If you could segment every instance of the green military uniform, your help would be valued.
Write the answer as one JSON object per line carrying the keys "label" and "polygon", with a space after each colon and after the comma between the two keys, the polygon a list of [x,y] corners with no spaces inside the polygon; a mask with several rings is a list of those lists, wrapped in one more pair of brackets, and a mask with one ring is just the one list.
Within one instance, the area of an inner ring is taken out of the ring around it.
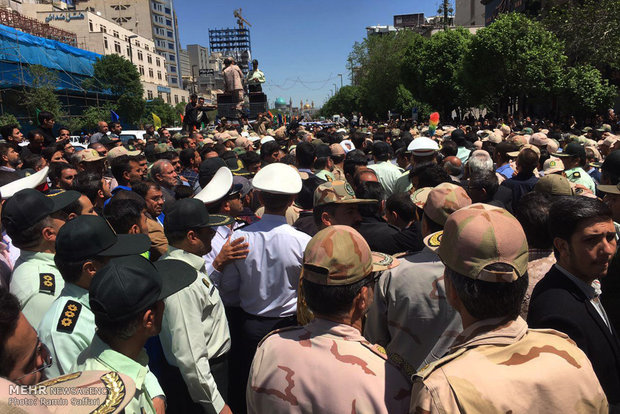
{"label": "green military uniform", "polygon": [[196,269],[198,276],[192,284],[165,299],[165,308],[160,336],[164,353],[168,362],[179,368],[192,399],[203,406],[207,412],[213,411],[218,413],[225,407],[225,402],[219,389],[211,372],[210,360],[224,356],[230,349],[231,342],[228,324],[223,304],[217,289],[206,274],[204,259],[191,253],[169,246],[168,252],[159,260],[177,259],[184,262]]}
{"label": "green military uniform", "polygon": [[46,313],[38,328],[39,338],[49,349],[53,359],[53,365],[44,371],[49,379],[72,372],[70,369],[81,352],[89,346],[95,333],[95,326],[94,315],[90,309],[88,290],[71,283],[68,283]]}
{"label": "green military uniform", "polygon": [[315,175],[325,181],[329,181],[330,182],[335,180],[334,174],[331,172],[327,170],[322,170],[318,172]]}
{"label": "green military uniform", "polygon": [[580,166],[575,168],[565,170],[565,173],[568,180],[576,184],[580,184],[584,186],[594,193],[596,192],[596,186],[593,180],[589,174],[584,170]]}
{"label": "green military uniform", "polygon": [[407,192],[411,190],[413,186],[409,177],[409,171],[405,171],[396,181],[396,182],[394,186],[394,193]]}
{"label": "green military uniform", "polygon": [[127,375],[135,382],[136,388],[136,392],[133,399],[125,408],[125,414],[156,414],[152,399],[159,396],[163,396],[164,394],[156,379],[148,368],[148,357],[143,349],[138,357],[139,362],[132,359],[112,349],[97,335],[95,335],[89,347],[81,353],[77,360],[77,364],[72,367],[72,372],[78,371],[93,370],[114,371]]}
{"label": "green military uniform", "polygon": [[22,250],[20,256],[16,263],[10,285],[10,292],[16,296],[19,300],[22,308],[22,312],[32,326],[35,327],[39,326],[41,320],[54,301],[59,295],[64,286],[64,281],[54,263],[54,254]]}

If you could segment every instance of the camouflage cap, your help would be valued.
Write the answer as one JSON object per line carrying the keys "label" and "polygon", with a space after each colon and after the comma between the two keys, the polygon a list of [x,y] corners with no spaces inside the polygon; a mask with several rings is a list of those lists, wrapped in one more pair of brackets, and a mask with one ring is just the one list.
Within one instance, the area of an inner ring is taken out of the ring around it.
{"label": "camouflage cap", "polygon": [[377,200],[371,199],[357,199],[354,191],[348,182],[337,180],[330,182],[326,182],[318,186],[314,193],[314,207],[316,207],[332,203],[343,204],[359,204],[363,203],[368,204],[377,202]]}
{"label": "camouflage cap", "polygon": [[413,203],[419,208],[424,209],[424,207],[428,198],[429,193],[433,190],[433,187],[423,187],[416,190],[412,193],[410,197]]}
{"label": "camouflage cap", "polygon": [[101,156],[96,150],[91,148],[92,149],[85,149],[79,152],[80,158],[80,162],[94,162],[99,161],[105,159],[105,157]]}
{"label": "camouflage cap", "polygon": [[563,161],[559,158],[555,157],[552,156],[544,162],[543,167],[544,174],[547,175],[565,171],[565,167]]}
{"label": "camouflage cap", "polygon": [[428,194],[427,199],[424,205],[424,212],[427,217],[434,222],[440,225],[444,225],[449,216],[454,212],[464,207],[471,205],[472,201],[463,187],[449,183],[442,183],[431,190]]}
{"label": "camouflage cap", "polygon": [[557,174],[549,174],[541,177],[535,185],[533,189],[534,191],[551,195],[561,195],[568,196],[575,195],[575,192],[571,184],[567,178],[561,175]]}
{"label": "camouflage cap", "polygon": [[[504,209],[481,203],[477,203],[454,212],[446,221],[443,232],[431,234],[425,238],[425,243],[432,249],[437,249],[438,254],[445,266],[455,272],[470,278],[490,282],[512,282],[526,274],[528,266],[528,243],[524,232],[518,220]],[[495,264],[505,264],[512,268],[508,271],[491,270],[486,267]]]}
{"label": "camouflage cap", "polygon": [[338,286],[349,285],[364,279],[372,272],[386,270],[399,264],[398,260],[386,254],[374,255],[364,238],[352,227],[340,225],[334,225],[319,231],[310,241],[306,247],[304,254],[302,275],[303,279],[317,284]]}
{"label": "camouflage cap", "polygon": [[155,145],[154,150],[155,154],[159,154],[171,151],[171,147],[167,146],[169,145],[165,143],[159,143]]}

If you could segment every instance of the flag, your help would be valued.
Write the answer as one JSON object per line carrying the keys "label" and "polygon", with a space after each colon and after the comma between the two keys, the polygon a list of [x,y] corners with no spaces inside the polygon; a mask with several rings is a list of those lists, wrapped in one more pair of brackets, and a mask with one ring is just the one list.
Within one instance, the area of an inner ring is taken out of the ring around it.
{"label": "flag", "polygon": [[120,118],[118,114],[116,114],[114,110],[110,110],[111,122],[119,122]]}
{"label": "flag", "polygon": [[184,121],[184,115],[183,114],[179,114],[179,115],[181,119],[182,124]]}
{"label": "flag", "polygon": [[39,124],[39,120],[38,122],[39,116],[39,112],[40,114],[41,110],[37,108],[35,108],[35,122],[38,126]]}
{"label": "flag", "polygon": [[160,118],[154,113],[152,113],[153,120],[154,122],[154,126],[156,130],[162,127],[162,122]]}
{"label": "flag", "polygon": [[276,116],[278,117],[278,121],[279,125],[282,125],[283,123],[282,116],[283,115],[279,114]]}
{"label": "flag", "polygon": [[268,113],[271,119],[275,118],[274,117],[273,115],[269,110]]}

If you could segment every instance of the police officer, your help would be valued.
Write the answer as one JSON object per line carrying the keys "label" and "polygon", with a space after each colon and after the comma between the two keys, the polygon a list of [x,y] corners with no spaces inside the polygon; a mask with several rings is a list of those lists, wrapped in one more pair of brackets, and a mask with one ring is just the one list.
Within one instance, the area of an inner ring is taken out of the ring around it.
{"label": "police officer", "polygon": [[[408,409],[410,384],[397,366],[388,361],[384,349],[368,342],[361,336],[362,320],[373,300],[373,292],[378,269],[373,264],[373,256],[367,243],[359,233],[350,226],[329,226],[315,235],[305,249],[303,268],[303,288],[309,307],[317,315],[313,321],[302,327],[292,327],[274,332],[264,339],[258,347],[250,372],[247,401],[248,413],[343,413],[347,412],[404,413]],[[385,256],[385,261],[393,261],[391,257]]]}
{"label": "police officer", "polygon": [[55,241],[60,228],[64,225],[68,216],[61,210],[80,198],[81,194],[75,191],[64,191],[48,196],[34,189],[25,189],[18,192],[5,203],[2,213],[2,223],[14,245],[21,249],[20,256],[15,265],[10,284],[10,290],[20,301],[23,313],[33,327],[37,327],[45,313],[64,287],[64,282],[54,263]]}
{"label": "police officer", "polygon": [[[275,329],[296,324],[297,289],[304,250],[311,237],[295,229],[287,223],[285,215],[287,210],[293,203],[297,194],[301,191],[302,183],[299,173],[293,167],[280,163],[273,163],[261,169],[253,180],[253,186],[258,192],[259,199],[265,207],[265,211],[260,221],[236,231],[232,234],[232,240],[244,237],[250,248],[246,259],[233,261],[220,272],[214,271],[211,277],[220,290],[220,295],[229,297],[236,292],[243,313],[241,323],[241,340],[243,348],[239,356],[241,367],[237,377],[245,382],[254,353],[259,342],[266,334]],[[245,401],[244,397],[231,397],[231,401]]]}
{"label": "police officer", "polygon": [[[546,412],[574,412],[578,406],[589,412],[607,412],[607,400],[587,357],[566,334],[552,330],[532,330],[519,315],[520,307],[528,285],[528,246],[526,237],[518,221],[504,209],[482,204],[474,204],[452,213],[445,224],[437,254],[445,265],[446,300],[461,314],[464,329],[455,340],[446,356],[421,369],[416,375],[412,393],[410,412],[440,413],[473,412],[539,412],[543,406]],[[432,235],[429,240],[439,238],[438,233]]]}
{"label": "police officer", "polygon": [[[443,356],[456,335],[461,331],[461,321],[459,315],[447,304],[443,276],[445,268],[442,261],[426,246],[423,250],[403,257],[399,266],[383,273],[377,284],[375,291],[375,300],[369,311],[364,333],[368,340],[386,347],[388,353],[396,353],[402,356],[413,370]],[[449,215],[455,211],[471,204],[471,200],[463,188],[451,183],[442,183],[427,193],[423,192],[413,193],[420,197],[426,196],[425,200],[415,199],[417,205],[423,204],[423,213],[421,223],[423,238],[442,229]],[[439,245],[436,237],[429,242]]]}
{"label": "police officer", "polygon": [[192,400],[202,406],[205,412],[221,413],[230,411],[226,404],[228,387],[228,353],[231,343],[228,325],[223,303],[216,288],[206,272],[203,256],[211,250],[211,240],[215,234],[215,227],[228,225],[234,221],[231,217],[220,215],[210,215],[202,201],[195,199],[183,199],[177,201],[166,215],[164,223],[165,232],[169,242],[168,252],[159,260],[164,261],[174,259],[182,261],[190,265],[198,272],[198,276],[192,284],[166,299],[160,339],[167,361],[179,369]]}
{"label": "police officer", "polygon": [[596,190],[596,186],[593,180],[587,172],[582,168],[586,162],[586,155],[585,148],[580,144],[576,142],[572,142],[566,146],[562,153],[556,153],[555,156],[560,157],[564,164],[565,168],[564,172],[568,180],[576,184],[579,184],[584,186],[594,194]]}
{"label": "police officer", "polygon": [[[407,148],[407,152],[411,154],[410,161],[412,168],[416,165],[427,162],[436,162],[437,153],[439,149],[439,146],[437,142],[427,137],[418,137],[410,142]],[[409,175],[409,171],[406,171],[402,176],[397,179],[394,188],[394,193],[403,192],[408,192],[412,187],[412,183]]]}
{"label": "police officer", "polygon": [[86,215],[77,217],[61,228],[56,239],[56,253],[54,261],[65,283],[60,295],[49,308],[38,327],[39,338],[49,347],[54,363],[46,371],[46,376],[50,378],[71,372],[70,369],[79,354],[89,346],[95,332],[94,315],[90,309],[88,288],[96,271],[106,264],[110,257],[142,253],[148,250],[151,244],[147,236],[142,234],[130,235],[117,235],[106,221],[98,216]]}

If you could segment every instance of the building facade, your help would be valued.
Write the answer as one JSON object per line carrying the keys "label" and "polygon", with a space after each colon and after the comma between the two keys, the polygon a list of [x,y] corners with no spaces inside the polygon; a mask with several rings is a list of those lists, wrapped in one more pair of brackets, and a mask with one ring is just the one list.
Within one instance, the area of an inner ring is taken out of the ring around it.
{"label": "building facade", "polygon": [[161,56],[165,58],[168,86],[172,88],[182,88],[182,79],[179,61],[180,45],[177,20],[172,0],[75,0],[76,8],[82,8],[96,13],[100,12],[101,16],[143,37],[153,40],[156,52]]}
{"label": "building facade", "polygon": [[481,26],[485,26],[485,7],[480,0],[455,0],[455,25],[463,27]]}
{"label": "building facade", "polygon": [[179,102],[188,100],[188,94],[180,88],[171,88],[167,80],[166,61],[164,57],[157,53],[154,43],[150,38],[141,36],[115,23],[92,12],[71,10],[63,11],[50,11],[40,10],[36,12],[36,19],[46,22],[51,26],[70,31],[76,34],[79,48],[104,55],[117,54],[126,58],[132,62],[138,70],[144,90],[144,99],[152,99],[159,97],[168,103],[174,105]]}

